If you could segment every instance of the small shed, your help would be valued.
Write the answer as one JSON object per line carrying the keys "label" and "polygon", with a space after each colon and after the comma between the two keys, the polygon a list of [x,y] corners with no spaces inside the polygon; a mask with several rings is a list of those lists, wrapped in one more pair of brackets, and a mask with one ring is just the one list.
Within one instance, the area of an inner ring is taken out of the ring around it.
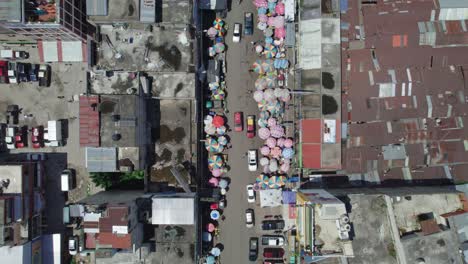
{"label": "small shed", "polygon": [[90,147],[86,147],[86,153],[85,157],[86,161],[86,167],[89,172],[117,172],[117,149],[112,147],[102,148]]}
{"label": "small shed", "polygon": [[195,225],[195,201],[194,197],[152,197],[152,225]]}

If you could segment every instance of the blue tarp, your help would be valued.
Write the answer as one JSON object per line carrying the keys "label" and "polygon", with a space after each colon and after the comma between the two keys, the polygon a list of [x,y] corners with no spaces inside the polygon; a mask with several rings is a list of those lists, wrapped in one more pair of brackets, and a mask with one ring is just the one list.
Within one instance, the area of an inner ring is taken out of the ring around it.
{"label": "blue tarp", "polygon": [[341,13],[346,13],[348,9],[348,0],[340,0],[340,9]]}
{"label": "blue tarp", "polygon": [[283,204],[296,204],[296,192],[288,191],[283,191],[283,195],[282,200],[283,200]]}

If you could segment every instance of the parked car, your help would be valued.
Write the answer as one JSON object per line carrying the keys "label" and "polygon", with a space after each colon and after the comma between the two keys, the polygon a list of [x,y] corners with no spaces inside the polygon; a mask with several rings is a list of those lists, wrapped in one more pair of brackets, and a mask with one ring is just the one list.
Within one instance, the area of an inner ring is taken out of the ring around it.
{"label": "parked car", "polygon": [[39,81],[38,80],[39,66],[38,64],[32,64],[30,68],[28,69],[28,73],[30,81],[35,82]]}
{"label": "parked car", "polygon": [[281,259],[265,259],[263,262],[263,264],[280,264],[278,263],[284,264],[285,262]]}
{"label": "parked car", "polygon": [[253,33],[253,13],[252,13],[249,12],[244,14],[244,34],[247,35],[252,35]]}
{"label": "parked car", "polygon": [[249,138],[253,138],[255,135],[255,116],[253,115],[249,115],[247,118],[247,137]]}
{"label": "parked car", "polygon": [[51,69],[49,65],[40,65],[38,74],[39,86],[47,87],[50,86],[51,80]]}
{"label": "parked car", "polygon": [[61,178],[61,191],[69,191],[69,190],[73,189],[73,174],[72,170],[68,169],[66,169],[62,171]]}
{"label": "parked car", "polygon": [[8,65],[8,77],[9,83],[18,83],[18,78],[16,70],[16,63],[12,62],[9,62]]}
{"label": "parked car", "polygon": [[249,171],[256,171],[257,169],[257,151],[255,150],[249,150],[248,153],[248,167]]}
{"label": "parked car", "polygon": [[247,193],[247,197],[248,203],[255,203],[255,194],[254,189],[252,184],[250,184],[246,186]]}
{"label": "parked car", "polygon": [[43,133],[43,128],[41,127],[34,127],[33,126],[31,135],[32,147],[35,148],[39,148],[43,147],[44,142]]}
{"label": "parked car", "polygon": [[15,136],[15,147],[18,148],[24,148],[27,144],[26,145],[26,140],[22,133],[20,132],[18,132]]}
{"label": "parked car", "polygon": [[5,142],[8,150],[9,149],[14,149],[16,148],[15,141],[15,135],[17,134],[18,128],[16,127],[7,127],[6,131]]}
{"label": "parked car", "polygon": [[264,220],[262,223],[262,230],[274,230],[283,229],[285,225],[283,220]]}
{"label": "parked car", "polygon": [[258,257],[258,238],[256,237],[250,237],[249,242],[249,260],[252,261],[256,261]]}
{"label": "parked car", "polygon": [[250,208],[248,209],[247,209],[245,213],[246,221],[246,227],[248,228],[252,228],[255,224],[254,214],[254,210]]}
{"label": "parked car", "polygon": [[233,42],[235,43],[239,43],[241,39],[241,25],[240,23],[236,23],[234,24],[233,35]]}
{"label": "parked car", "polygon": [[77,254],[78,250],[78,237],[74,236],[73,236],[69,238],[68,243],[69,254],[72,255],[72,256]]}
{"label": "parked car", "polygon": [[0,50],[0,57],[4,59],[28,59],[29,57],[29,53],[25,51],[21,51],[5,50]]}
{"label": "parked car", "polygon": [[284,244],[284,237],[282,236],[273,236],[265,235],[267,236],[262,236],[262,245],[273,246],[283,246]]}
{"label": "parked car", "polygon": [[234,121],[235,125],[234,129],[236,132],[240,132],[243,131],[243,113],[241,112],[235,112],[234,115]]}
{"label": "parked car", "polygon": [[8,105],[7,108],[7,117],[6,115],[7,120],[7,124],[13,123],[11,124],[17,125],[19,122],[19,111],[20,113],[19,106],[17,105]]}
{"label": "parked car", "polygon": [[30,81],[29,76],[29,72],[30,64],[24,63],[19,63],[18,61],[17,66],[17,72],[18,78],[20,82],[28,82]]}
{"label": "parked car", "polygon": [[265,248],[263,252],[263,257],[266,258],[282,258],[284,254],[284,249],[280,248]]}

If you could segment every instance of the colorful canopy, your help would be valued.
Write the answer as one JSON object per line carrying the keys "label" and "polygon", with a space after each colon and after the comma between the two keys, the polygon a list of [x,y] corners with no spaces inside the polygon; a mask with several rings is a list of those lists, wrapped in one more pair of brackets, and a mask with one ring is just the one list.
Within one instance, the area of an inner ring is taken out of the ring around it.
{"label": "colorful canopy", "polygon": [[284,148],[282,152],[282,156],[287,159],[289,159],[293,158],[295,152],[294,151],[292,148]]}
{"label": "colorful canopy", "polygon": [[289,148],[293,146],[293,140],[289,138],[287,139],[286,139],[284,143],[284,147],[285,147]]}
{"label": "colorful canopy", "polygon": [[268,10],[267,9],[266,7],[261,7],[257,9],[257,12],[260,16],[262,14],[266,14]]}
{"label": "colorful canopy", "polygon": [[209,83],[209,89],[211,90],[215,90],[219,88],[219,83],[217,82],[213,82]]}
{"label": "colorful canopy", "polygon": [[275,8],[275,12],[279,15],[284,15],[285,10],[285,6],[283,2],[281,2],[277,4]]}
{"label": "colorful canopy", "polygon": [[271,176],[273,177],[270,177],[269,182],[269,188],[276,189],[281,187],[280,182],[280,181],[279,177],[275,176]]}
{"label": "colorful canopy", "polygon": [[222,136],[218,137],[218,143],[222,145],[227,145],[228,141],[226,137],[225,136]]}
{"label": "colorful canopy", "polygon": [[269,155],[270,153],[270,149],[269,147],[265,145],[266,146],[262,146],[260,149],[261,154],[265,156]]}
{"label": "colorful canopy", "polygon": [[284,27],[279,27],[281,28],[275,28],[275,32],[274,34],[276,38],[284,38],[286,35],[286,31]]}
{"label": "colorful canopy", "polygon": [[220,218],[220,214],[219,211],[215,210],[212,210],[210,213],[210,218],[214,220],[216,220]]}
{"label": "colorful canopy", "polygon": [[280,158],[280,157],[282,153],[281,148],[277,147],[273,147],[275,148],[271,149],[270,155],[275,158]]}
{"label": "colorful canopy", "polygon": [[218,34],[218,30],[216,28],[212,27],[210,27],[207,31],[207,35],[212,38],[213,38]]}
{"label": "colorful canopy", "polygon": [[254,92],[253,97],[256,102],[259,102],[263,100],[263,92],[260,90],[258,90]]}
{"label": "colorful canopy", "polygon": [[225,96],[225,91],[221,89],[217,89],[212,91],[212,96],[210,97],[214,100],[224,100]]}
{"label": "colorful canopy", "polygon": [[272,28],[271,27],[267,27],[264,31],[264,35],[267,37],[269,37],[273,36],[273,32],[274,33]]}
{"label": "colorful canopy", "polygon": [[270,117],[267,122],[269,127],[272,127],[277,125],[277,121],[274,117]]}
{"label": "colorful canopy", "polygon": [[212,172],[211,172],[214,177],[220,177],[222,174],[223,173],[221,169],[217,168],[215,169],[213,169]]}
{"label": "colorful canopy", "polygon": [[262,61],[260,60],[256,60],[258,61],[255,61],[252,65],[251,69],[255,72],[261,74],[265,73],[264,72],[262,65]]}
{"label": "colorful canopy", "polygon": [[221,179],[219,182],[218,186],[223,189],[226,189],[227,188],[229,183],[228,182],[226,179]]}
{"label": "colorful canopy", "polygon": [[218,30],[219,30],[223,27],[225,23],[224,22],[221,18],[216,18],[213,22],[213,27]]}
{"label": "colorful canopy", "polygon": [[256,183],[258,184],[261,189],[264,189],[268,187],[269,178],[265,175],[264,174],[260,174],[256,179]]}
{"label": "colorful canopy", "polygon": [[276,145],[276,139],[272,137],[268,137],[270,138],[266,139],[265,144],[270,148],[274,148]]}
{"label": "colorful canopy", "polygon": [[217,128],[223,126],[225,123],[224,118],[221,116],[217,115],[213,117],[213,119],[212,124]]}
{"label": "colorful canopy", "polygon": [[268,16],[265,14],[259,14],[258,17],[258,21],[261,22],[267,22],[268,20]]}
{"label": "colorful canopy", "polygon": [[259,115],[259,118],[268,119],[270,117],[270,113],[267,111],[261,111]]}
{"label": "colorful canopy", "polygon": [[277,142],[277,146],[280,147],[284,147],[285,138],[282,137],[278,139]]}
{"label": "colorful canopy", "polygon": [[265,166],[269,164],[269,159],[266,157],[262,157],[259,162],[261,166]]}
{"label": "colorful canopy", "polygon": [[220,43],[216,43],[213,47],[216,53],[219,53],[224,52],[225,48],[225,47],[224,43],[218,42]]}
{"label": "colorful canopy", "polygon": [[223,164],[223,160],[221,156],[219,155],[213,155],[208,158],[208,165],[210,169],[211,170],[218,169],[222,168]]}
{"label": "colorful canopy", "polygon": [[[227,129],[225,126],[221,126],[217,128],[216,129],[216,133],[219,135],[224,135],[226,133]],[[219,143],[219,140],[218,141]]]}
{"label": "colorful canopy", "polygon": [[275,95],[274,97],[274,93],[273,89],[266,89],[263,94],[263,98],[267,101],[270,102],[276,99]]}
{"label": "colorful canopy", "polygon": [[263,46],[259,44],[260,45],[256,45],[255,49],[256,53],[261,53],[263,50]]}
{"label": "colorful canopy", "polygon": [[213,232],[215,229],[216,228],[214,224],[212,223],[208,223],[206,227],[206,228],[208,232]]}
{"label": "colorful canopy", "polygon": [[257,27],[258,29],[263,31],[264,30],[267,28],[267,23],[263,22],[259,22],[257,25]]}
{"label": "colorful canopy", "polygon": [[270,128],[270,132],[272,137],[279,138],[284,136],[284,128],[280,125],[276,125]]}
{"label": "colorful canopy", "polygon": [[207,181],[211,184],[210,185],[215,187],[218,186],[219,180],[217,178],[213,177],[212,177]]}
{"label": "colorful canopy", "polygon": [[[275,57],[277,52],[277,48],[274,45],[268,44],[266,45],[265,45],[263,54],[264,54],[266,58],[273,58]],[[267,28],[266,32],[268,30]]]}
{"label": "colorful canopy", "polygon": [[289,171],[290,167],[290,163],[283,163],[282,165],[281,163],[280,170],[281,171],[285,173],[287,173]]}
{"label": "colorful canopy", "polygon": [[206,134],[210,135],[214,135],[216,133],[216,129],[211,123],[207,125],[205,125],[204,130]]}
{"label": "colorful canopy", "polygon": [[262,128],[266,128],[267,127],[267,123],[266,119],[262,118],[259,118],[257,121],[258,126]]}
{"label": "colorful canopy", "polygon": [[256,0],[253,2],[254,4],[257,8],[264,7],[264,8],[268,7],[268,2],[265,0]]}
{"label": "colorful canopy", "polygon": [[261,139],[265,140],[266,139],[270,136],[270,130],[267,128],[260,128],[258,131],[258,135]]}

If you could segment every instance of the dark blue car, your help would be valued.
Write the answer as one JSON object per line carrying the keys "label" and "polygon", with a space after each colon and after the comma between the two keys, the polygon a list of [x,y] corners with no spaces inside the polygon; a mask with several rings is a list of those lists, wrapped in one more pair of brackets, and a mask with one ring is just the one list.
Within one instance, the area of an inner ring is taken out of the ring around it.
{"label": "dark blue car", "polygon": [[244,35],[252,35],[253,33],[253,14],[249,12],[244,14]]}

